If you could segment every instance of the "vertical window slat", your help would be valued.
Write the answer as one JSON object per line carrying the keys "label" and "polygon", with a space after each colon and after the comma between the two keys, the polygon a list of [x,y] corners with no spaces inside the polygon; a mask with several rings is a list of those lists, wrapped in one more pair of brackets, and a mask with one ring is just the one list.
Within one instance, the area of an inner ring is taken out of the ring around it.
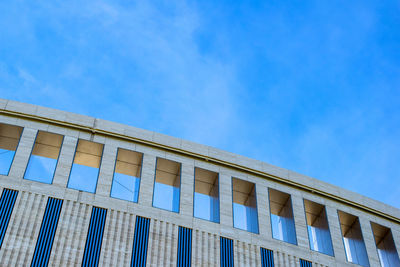
{"label": "vertical window slat", "polygon": [[273,252],[272,250],[266,249],[261,247],[260,249],[261,255],[261,262],[262,267],[274,267],[274,263]]}
{"label": "vertical window slat", "polygon": [[192,229],[187,228],[180,226],[179,225],[178,236],[178,244],[177,267],[181,267],[185,266],[186,267],[190,267],[191,265],[191,254],[192,234]]}
{"label": "vertical window slat", "polygon": [[47,266],[51,253],[51,251],[55,235],[59,217],[61,212],[63,200],[58,199],[49,197],[46,206],[43,218],[36,245],[34,253],[32,260],[31,266]]}
{"label": "vertical window slat", "polygon": [[136,218],[134,239],[133,242],[132,254],[131,265],[133,267],[142,267],[146,266],[148,239],[150,224],[150,219],[138,216]]}
{"label": "vertical window slat", "polygon": [[18,193],[19,192],[14,190],[8,189],[3,189],[3,191],[0,200],[0,250],[2,246],[2,245],[5,235],[10,219],[15,203]]}
{"label": "vertical window slat", "polygon": [[101,250],[103,236],[104,232],[104,228],[106,220],[107,210],[102,208],[97,207],[93,207],[90,221],[89,225],[87,238],[84,253],[82,262],[82,266],[98,266]]}
{"label": "vertical window slat", "polygon": [[233,240],[224,237],[220,237],[220,266],[223,267],[233,267],[234,265],[233,243]]}
{"label": "vertical window slat", "polygon": [[86,243],[84,256],[82,266],[88,265],[88,261],[87,263],[89,257],[87,256],[86,255],[86,254],[90,254],[91,250],[91,243],[88,244],[88,240],[93,240],[92,235],[92,225],[96,223],[93,222],[95,218],[94,207],[91,214],[91,215],[89,227],[88,232],[87,241]]}
{"label": "vertical window slat", "polygon": [[300,267],[312,267],[312,262],[302,259],[300,259]]}

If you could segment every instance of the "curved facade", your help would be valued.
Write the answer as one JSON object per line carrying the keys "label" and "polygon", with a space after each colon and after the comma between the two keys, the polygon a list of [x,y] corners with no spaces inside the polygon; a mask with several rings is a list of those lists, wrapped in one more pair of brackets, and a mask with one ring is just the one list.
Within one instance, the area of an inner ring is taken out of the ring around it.
{"label": "curved facade", "polygon": [[400,210],[360,195],[306,176],[262,162],[184,140],[103,120],[9,100],[0,100],[0,266],[248,266],[392,266],[400,266]]}

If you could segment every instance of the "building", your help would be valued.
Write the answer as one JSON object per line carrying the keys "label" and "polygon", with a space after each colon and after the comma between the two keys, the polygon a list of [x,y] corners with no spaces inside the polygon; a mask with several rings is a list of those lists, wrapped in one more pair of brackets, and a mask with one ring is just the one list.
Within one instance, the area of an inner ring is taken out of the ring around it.
{"label": "building", "polygon": [[255,160],[184,140],[103,120],[9,100],[0,100],[0,266],[7,266],[144,266],[357,266],[400,266],[400,210],[377,201],[297,173]]}

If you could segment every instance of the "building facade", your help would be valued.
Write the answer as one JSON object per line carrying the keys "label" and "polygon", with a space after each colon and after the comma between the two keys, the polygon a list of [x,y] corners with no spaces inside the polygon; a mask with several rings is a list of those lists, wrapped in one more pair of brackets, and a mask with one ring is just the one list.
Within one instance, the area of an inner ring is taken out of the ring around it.
{"label": "building facade", "polygon": [[309,177],[259,161],[169,136],[99,119],[8,100],[0,100],[0,266],[358,266],[400,266],[400,210],[377,201]]}

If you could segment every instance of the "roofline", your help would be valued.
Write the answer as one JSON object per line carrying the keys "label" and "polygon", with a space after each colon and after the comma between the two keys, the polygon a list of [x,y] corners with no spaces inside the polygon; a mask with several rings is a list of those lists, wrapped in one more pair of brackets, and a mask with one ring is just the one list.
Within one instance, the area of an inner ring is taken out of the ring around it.
{"label": "roofline", "polygon": [[[144,145],[170,152],[176,153],[198,160],[206,161],[212,163],[237,170],[266,179],[276,182],[329,199],[359,209],[363,211],[386,219],[396,223],[400,225],[400,218],[383,211],[373,208],[367,206],[348,199],[308,185],[304,184],[263,171],[232,162],[227,161],[219,158],[194,152],[189,150],[180,148],[173,146],[160,143],[145,139],[98,128],[93,123],[93,126],[86,125],[75,122],[67,121],[63,121],[58,119],[50,118],[35,114],[31,114],[28,112],[22,112],[6,108],[7,104],[5,104],[0,110],[0,114],[48,124],[65,127],[76,130],[83,131],[93,134],[97,134],[115,138],[127,141],[132,141]],[[39,106],[3,99],[3,101],[12,102],[16,104],[21,104],[28,105],[31,107],[41,107]],[[386,204],[380,203],[389,208],[400,211],[396,208]],[[64,112],[59,110],[53,109],[48,109],[57,112]],[[68,114],[73,114],[75,113],[65,112]],[[342,188],[335,186],[338,190]],[[97,119],[90,117],[92,119],[96,121]],[[319,182],[323,182],[316,179]]]}

